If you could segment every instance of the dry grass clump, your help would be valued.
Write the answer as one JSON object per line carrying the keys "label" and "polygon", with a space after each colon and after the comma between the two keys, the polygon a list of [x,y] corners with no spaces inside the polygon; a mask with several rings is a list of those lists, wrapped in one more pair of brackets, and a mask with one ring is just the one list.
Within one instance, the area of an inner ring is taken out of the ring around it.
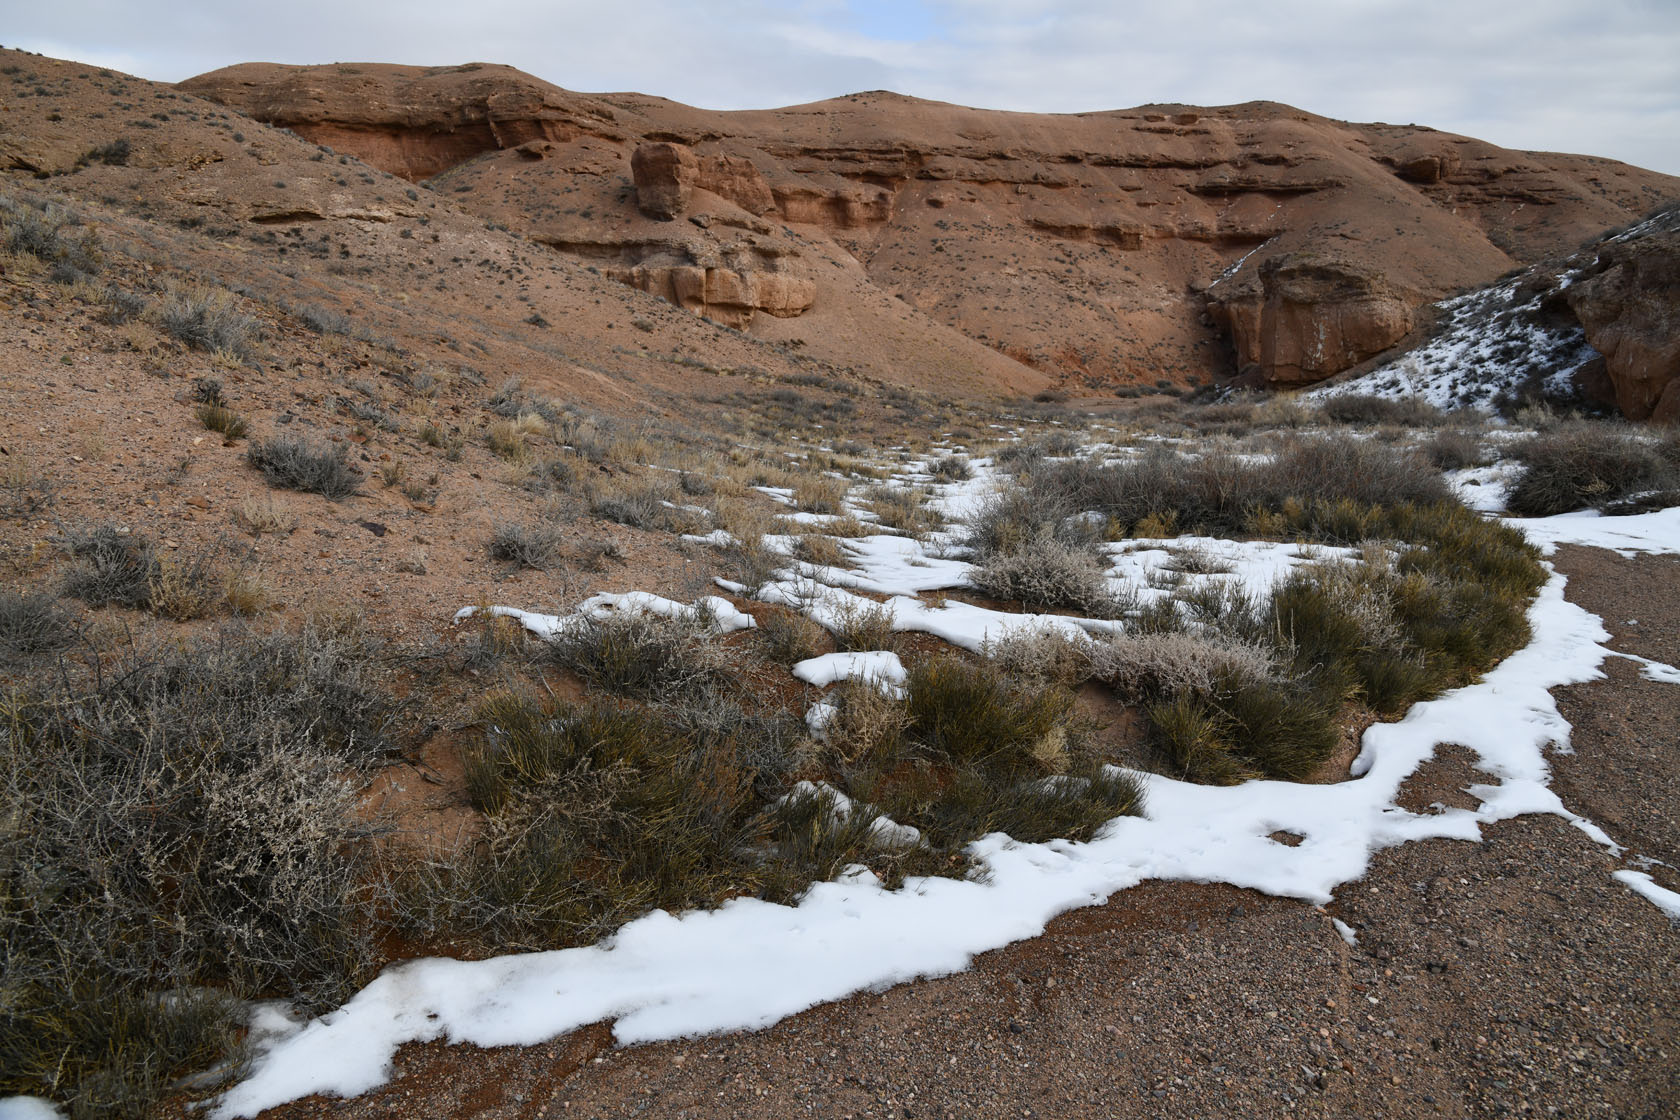
{"label": "dry grass clump", "polygon": [[939,481],[946,482],[964,481],[973,477],[972,465],[966,456],[952,453],[941,457],[928,464],[929,474]]}
{"label": "dry grass clump", "polygon": [[793,499],[798,509],[819,514],[839,514],[843,512],[848,487],[844,480],[823,475],[800,478],[793,488]]}
{"label": "dry grass clump", "polygon": [[347,449],[342,445],[320,446],[294,437],[275,437],[253,443],[246,454],[247,462],[259,469],[271,486],[319,494],[336,501],[356,493],[362,479],[362,474],[349,464]]}
{"label": "dry grass clump", "polygon": [[361,767],[384,747],[383,706],[356,651],[309,633],[265,638],[231,635],[215,642],[129,657],[103,673],[49,675],[5,696],[0,751],[0,795],[12,815],[0,835],[0,940],[6,947],[5,1000],[0,1003],[0,1092],[44,1095],[66,1105],[73,1117],[142,1117],[175,1079],[237,1055],[244,999],[283,996],[314,1009],[338,1000],[364,978],[373,958],[368,829],[357,812]]}
{"label": "dry grass clump", "polygon": [[903,488],[883,484],[870,487],[864,495],[880,524],[899,531],[905,535],[920,539],[941,526],[942,518],[927,506],[928,492],[919,487]]}
{"label": "dry grass clump", "polygon": [[436,865],[423,882],[425,911],[411,915],[435,930],[472,929],[497,949],[549,947],[593,940],[652,908],[679,910],[717,904],[727,897],[757,893],[774,873],[763,857],[775,823],[762,802],[762,783],[780,781],[797,731],[792,720],[757,717],[719,701],[701,710],[619,706],[599,701],[578,705],[500,694],[482,705],[486,741],[468,759],[468,783],[475,806],[488,815],[482,843],[453,865]]}
{"label": "dry grass clump", "polygon": [[1018,536],[1036,526],[1056,533],[1072,515],[1094,513],[1108,520],[1111,532],[1128,533],[1170,525],[1178,532],[1218,536],[1244,536],[1264,528],[1331,541],[1359,542],[1337,509],[1449,503],[1453,500],[1439,473],[1408,451],[1346,435],[1308,435],[1289,438],[1270,459],[1259,460],[1217,450],[1195,455],[1159,448],[1137,458],[1104,466],[1084,459],[1043,464],[1022,478],[1022,493],[1005,495],[997,502],[1002,529],[986,529],[984,515],[975,532],[991,534],[976,546],[1001,547],[1004,528]]}
{"label": "dry grass clump", "polygon": [[1029,684],[1051,683],[1069,685],[1080,684],[1092,676],[1092,638],[1045,626],[1023,626],[1008,630],[996,639],[989,639],[982,646],[981,654],[1009,678]]}
{"label": "dry grass clump", "polygon": [[244,437],[248,432],[248,422],[236,412],[222,403],[206,402],[197,406],[196,415],[205,428],[223,435],[229,441]]}
{"label": "dry grass clump", "polygon": [[99,242],[92,231],[82,226],[79,216],[53,203],[41,203],[0,195],[0,244],[6,252],[31,256],[51,267],[51,279],[59,283],[73,283],[97,272],[100,266]]}
{"label": "dry grass clump", "polygon": [[264,534],[287,535],[296,530],[300,521],[294,512],[276,503],[271,496],[261,499],[245,500],[233,511],[232,518],[239,527],[255,538]]}
{"label": "dry grass clump", "polygon": [[161,554],[147,537],[106,526],[68,532],[59,543],[72,559],[62,578],[63,593],[95,607],[117,606],[149,611],[158,617],[181,622],[206,617],[226,607],[237,614],[251,614],[261,610],[268,594],[255,577],[227,561],[221,542],[190,550]]}
{"label": "dry grass clump", "polygon": [[897,640],[894,628],[894,612],[886,604],[857,599],[846,599],[832,611],[828,627],[839,651],[888,651],[896,648]]}
{"label": "dry grass clump", "polygon": [[795,543],[795,557],[810,564],[827,567],[846,567],[849,561],[847,553],[833,538],[824,534],[809,533],[799,536]]}
{"label": "dry grass clump", "polygon": [[146,610],[151,604],[152,585],[158,568],[156,553],[149,539],[141,535],[120,532],[115,526],[104,525],[90,530],[75,530],[66,535],[62,545],[73,561],[63,577],[63,592],[94,607],[115,606]]}
{"label": "dry grass clump", "polygon": [[1548,516],[1587,507],[1612,512],[1630,512],[1674,504],[1675,492],[1680,489],[1680,439],[1656,439],[1616,424],[1586,421],[1559,426],[1522,442],[1513,451],[1524,467],[1507,496],[1507,509],[1521,516]]}
{"label": "dry grass clump", "polygon": [[612,613],[600,618],[580,618],[549,641],[553,660],[594,686],[617,695],[636,697],[666,697],[702,694],[724,686],[729,678],[729,659],[704,619],[667,618],[651,614]]}
{"label": "dry grass clump", "polygon": [[553,566],[561,561],[566,536],[559,526],[550,522],[541,522],[531,525],[499,524],[493,531],[487,548],[492,559],[521,567],[542,570]]}
{"label": "dry grass clump", "polygon": [[1483,465],[1489,461],[1489,456],[1478,433],[1463,429],[1445,429],[1434,434],[1422,447],[1422,454],[1439,470],[1458,470]]}
{"label": "dry grass clump", "polygon": [[1219,687],[1260,688],[1275,680],[1279,670],[1276,650],[1259,643],[1223,635],[1204,635],[1169,631],[1116,635],[1088,642],[1083,648],[1087,677],[1103,681],[1117,692],[1132,699],[1186,693],[1207,694]]}
{"label": "dry grass clump", "polygon": [[200,549],[185,555],[175,554],[156,557],[150,577],[146,604],[156,616],[176,621],[185,621],[206,617],[228,602],[227,573],[221,561],[218,549]]}
{"label": "dry grass clump", "polygon": [[699,527],[697,515],[677,504],[678,490],[672,479],[661,474],[640,476],[613,476],[591,483],[585,493],[592,514],[597,517],[642,529],[682,533],[692,532]]}
{"label": "dry grass clump", "polygon": [[827,631],[798,612],[779,606],[765,609],[757,616],[757,627],[766,655],[775,662],[789,666],[821,654],[827,643]]}
{"label": "dry grass clump", "polygon": [[20,455],[8,458],[0,470],[0,517],[26,517],[50,507],[55,499],[55,490],[50,479],[33,468],[28,460]]}

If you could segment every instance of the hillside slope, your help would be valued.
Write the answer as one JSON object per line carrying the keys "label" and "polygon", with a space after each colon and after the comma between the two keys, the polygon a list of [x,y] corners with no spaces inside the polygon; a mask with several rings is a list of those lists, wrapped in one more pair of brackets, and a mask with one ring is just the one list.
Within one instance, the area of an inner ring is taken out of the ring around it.
{"label": "hillside slope", "polygon": [[[1680,180],[1594,157],[1516,152],[1422,127],[1342,123],[1269,102],[1206,109],[1175,104],[1070,116],[996,112],[874,92],[774,110],[713,113],[638,94],[578,95],[510,68],[478,64],[436,68],[365,64],[299,67],[245,63],[188,80],[180,87],[437,189],[457,203],[572,255],[623,269],[695,267],[789,275],[816,286],[809,319],[747,312],[755,334],[808,342],[851,324],[846,342],[871,348],[882,340],[864,310],[891,296],[968,337],[1044,371],[1073,392],[1228,378],[1240,372],[1277,386],[1317,381],[1384,350],[1409,334],[1422,305],[1555,253],[1680,195]],[[686,148],[695,192],[679,212],[706,224],[672,226],[638,212],[632,158],[639,146],[670,143]]]}

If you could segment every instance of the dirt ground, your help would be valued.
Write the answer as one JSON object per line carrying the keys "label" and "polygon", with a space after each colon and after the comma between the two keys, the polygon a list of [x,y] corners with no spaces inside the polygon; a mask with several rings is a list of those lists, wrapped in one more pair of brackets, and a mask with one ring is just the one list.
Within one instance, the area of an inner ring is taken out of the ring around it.
{"label": "dirt ground", "polygon": [[[1322,909],[1224,886],[1151,882],[1056,920],[1045,936],[983,955],[968,972],[821,1005],[764,1031],[615,1049],[603,1023],[540,1047],[487,1050],[431,1044],[403,1049],[389,1085],[353,1101],[313,1098],[264,1114],[270,1120],[419,1116],[471,1120],[533,1120],[540,1117],[890,1117],[1529,1116],[1658,1118],[1680,1114],[1680,930],[1609,876],[1637,854],[1674,861],[1680,690],[1640,678],[1633,662],[1611,660],[1605,680],[1558,690],[1575,732],[1572,754],[1556,754],[1557,787],[1567,803],[1631,849],[1620,861],[1561,818],[1529,817],[1488,828],[1482,845],[1433,840],[1378,852],[1370,872]],[[1557,558],[1573,600],[1604,614],[1616,650],[1676,659],[1675,558],[1622,559],[1596,550],[1566,549]],[[1447,751],[1408,784],[1403,801],[1463,803],[1474,777],[1468,752]],[[1352,947],[1335,930],[1334,917],[1356,932]],[[1672,868],[1654,867],[1656,877],[1675,886]]]}

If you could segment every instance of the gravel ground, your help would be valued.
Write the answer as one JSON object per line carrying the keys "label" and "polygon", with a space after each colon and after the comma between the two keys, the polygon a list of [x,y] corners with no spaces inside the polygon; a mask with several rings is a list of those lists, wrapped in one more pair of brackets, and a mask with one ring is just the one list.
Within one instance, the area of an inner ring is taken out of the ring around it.
{"label": "gravel ground", "polygon": [[[309,1100],[266,1114],[278,1118],[417,1116],[525,1120],[540,1117],[1202,1117],[1219,1116],[1672,1117],[1680,1114],[1680,929],[1609,876],[1621,862],[1563,820],[1535,816],[1490,827],[1482,845],[1437,840],[1378,852],[1368,875],[1323,909],[1222,886],[1152,882],[1057,920],[1045,936],[982,956],[968,972],[823,1005],[761,1032],[613,1050],[601,1025],[543,1047],[487,1051],[432,1045],[406,1048],[388,1087],[353,1101]],[[1602,681],[1561,691],[1578,753],[1558,758],[1564,800],[1643,853],[1671,859],[1680,791],[1674,780],[1680,689],[1645,681],[1623,661]],[[1675,661],[1676,561],[1572,550],[1559,557],[1575,601],[1605,611],[1618,648]],[[1477,778],[1467,752],[1448,750],[1408,785],[1408,804],[1461,803]],[[1331,918],[1352,927],[1357,944],[1346,943]]]}

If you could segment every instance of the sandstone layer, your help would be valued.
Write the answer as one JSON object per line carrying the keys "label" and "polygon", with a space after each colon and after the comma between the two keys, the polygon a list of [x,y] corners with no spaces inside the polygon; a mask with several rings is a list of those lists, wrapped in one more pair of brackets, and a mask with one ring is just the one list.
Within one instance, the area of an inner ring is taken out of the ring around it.
{"label": "sandstone layer", "polygon": [[[193,78],[182,87],[431,187],[466,208],[692,309],[781,342],[840,334],[867,347],[857,316],[897,303],[1078,393],[1229,378],[1245,367],[1264,384],[1302,384],[1343,370],[1404,337],[1423,304],[1573,247],[1680,194],[1680,180],[1594,157],[1516,152],[1418,126],[1347,124],[1265,101],[1210,109],[1176,105],[1068,115],[991,112],[877,92],[774,110],[716,113],[636,94],[579,95],[505,67],[287,66],[249,63]],[[713,260],[731,252],[757,258],[744,269]]]}

